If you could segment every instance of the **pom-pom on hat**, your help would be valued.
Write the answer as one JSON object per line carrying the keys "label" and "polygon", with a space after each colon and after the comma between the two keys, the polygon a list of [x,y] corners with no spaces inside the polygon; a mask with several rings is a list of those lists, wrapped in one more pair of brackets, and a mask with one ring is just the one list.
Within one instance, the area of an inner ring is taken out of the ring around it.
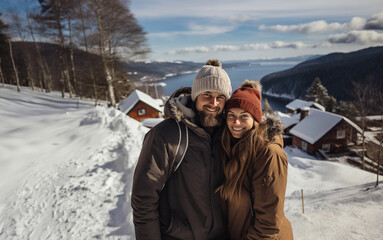
{"label": "pom-pom on hat", "polygon": [[250,113],[259,124],[262,118],[261,97],[261,89],[262,87],[259,81],[252,81],[246,80],[241,86],[241,87],[235,90],[233,94],[226,104],[226,114],[230,108],[240,108]]}
{"label": "pom-pom on hat", "polygon": [[191,91],[191,96],[193,101],[195,101],[198,95],[204,92],[208,91],[212,91],[221,93],[226,96],[226,101],[229,99],[232,92],[231,82],[229,77],[225,71],[222,67],[222,65],[220,61],[216,59],[212,59],[207,61],[205,65],[201,68],[195,77],[193,83]]}

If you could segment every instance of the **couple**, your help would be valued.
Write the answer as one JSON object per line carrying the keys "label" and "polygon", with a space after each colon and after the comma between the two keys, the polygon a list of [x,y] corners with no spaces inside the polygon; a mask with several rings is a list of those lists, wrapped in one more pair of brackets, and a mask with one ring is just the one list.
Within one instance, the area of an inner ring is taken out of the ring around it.
{"label": "couple", "polygon": [[[135,230],[137,240],[176,239],[195,239],[199,240],[218,239],[228,239],[232,240],[243,239],[293,239],[291,226],[284,214],[284,203],[287,178],[287,158],[282,149],[281,122],[272,118],[262,119],[260,82],[247,81],[230,96],[232,91],[230,79],[218,60],[209,60],[200,70],[194,79],[192,87],[182,89],[171,96],[165,106],[165,113],[170,119],[165,120],[149,131],[145,137],[142,150],[135,170],[131,200]],[[177,150],[180,132],[176,122],[182,122],[187,126],[188,136],[188,146],[182,162],[177,170],[173,172],[173,163]]]}

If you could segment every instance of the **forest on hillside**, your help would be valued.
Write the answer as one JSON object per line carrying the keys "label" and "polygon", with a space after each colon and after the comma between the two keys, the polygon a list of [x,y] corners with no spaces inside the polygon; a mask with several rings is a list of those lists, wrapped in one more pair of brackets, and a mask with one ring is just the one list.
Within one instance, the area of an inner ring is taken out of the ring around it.
{"label": "forest on hillside", "polygon": [[352,101],[356,100],[354,92],[354,87],[353,83],[365,85],[370,83],[379,88],[383,88],[383,47],[373,47],[349,53],[333,53],[306,61],[299,64],[290,69],[270,74],[261,79],[264,90],[277,94],[287,94],[297,98],[304,99],[307,90],[315,79],[319,78],[328,91],[328,93],[339,101]]}

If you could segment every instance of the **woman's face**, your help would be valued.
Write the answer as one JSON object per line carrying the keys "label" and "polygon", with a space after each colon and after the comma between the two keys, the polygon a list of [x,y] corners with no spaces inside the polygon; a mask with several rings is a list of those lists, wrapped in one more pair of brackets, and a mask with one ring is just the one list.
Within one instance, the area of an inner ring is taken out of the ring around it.
{"label": "woman's face", "polygon": [[231,133],[234,138],[240,138],[249,130],[255,125],[253,124],[258,124],[254,119],[251,114],[244,110],[240,108],[232,108],[228,110],[227,117],[227,125]]}

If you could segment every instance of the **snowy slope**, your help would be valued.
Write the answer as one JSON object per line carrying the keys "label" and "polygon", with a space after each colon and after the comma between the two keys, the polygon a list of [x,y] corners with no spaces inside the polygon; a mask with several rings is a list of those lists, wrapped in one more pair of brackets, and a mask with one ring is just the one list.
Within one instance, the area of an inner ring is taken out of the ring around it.
{"label": "snowy slope", "polygon": [[[23,88],[21,93],[17,93],[14,86],[0,87],[0,239],[134,239],[134,230],[130,203],[131,181],[143,138],[148,130],[139,123],[116,110],[100,106],[94,107],[92,101],[62,99],[58,93],[48,94]],[[289,160],[289,173],[285,207],[285,211],[292,224],[296,239],[382,239],[383,231],[381,227],[383,223],[383,191],[381,187],[374,188],[376,176],[341,163],[320,161],[296,149],[286,148]],[[301,188],[305,197],[305,213],[302,215]]]}

